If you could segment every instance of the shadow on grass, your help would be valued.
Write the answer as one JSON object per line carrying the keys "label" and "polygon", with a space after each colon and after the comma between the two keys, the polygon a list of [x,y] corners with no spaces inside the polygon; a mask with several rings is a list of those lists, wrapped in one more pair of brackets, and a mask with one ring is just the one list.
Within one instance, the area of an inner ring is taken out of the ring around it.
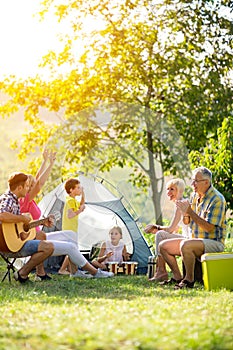
{"label": "shadow on grass", "polygon": [[37,282],[33,281],[34,276],[31,277],[32,282],[22,285],[15,281],[10,282],[6,281],[1,283],[0,294],[1,303],[8,302],[14,298],[15,301],[25,299],[34,302],[37,300],[41,302],[61,304],[65,302],[67,303],[71,303],[78,299],[80,303],[86,303],[88,299],[105,299],[132,300],[136,298],[142,297],[146,298],[157,297],[161,299],[169,297],[178,298],[192,298],[202,293],[204,294],[203,286],[197,283],[194,289],[176,291],[173,286],[160,286],[159,284],[148,282],[147,276],[116,276],[112,278],[102,279],[89,279],[71,278],[68,276],[63,276],[53,275],[51,281]]}

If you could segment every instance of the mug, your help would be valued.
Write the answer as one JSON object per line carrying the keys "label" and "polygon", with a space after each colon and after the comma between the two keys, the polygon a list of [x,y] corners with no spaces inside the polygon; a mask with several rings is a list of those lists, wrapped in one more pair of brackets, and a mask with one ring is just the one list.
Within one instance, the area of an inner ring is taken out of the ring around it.
{"label": "mug", "polygon": [[135,262],[132,261],[128,262],[124,262],[122,263],[124,270],[125,275],[132,275],[136,274],[136,273],[138,262]]}
{"label": "mug", "polygon": [[118,262],[107,262],[106,265],[108,269],[109,272],[114,272],[112,273],[117,274],[119,265],[118,266]]}

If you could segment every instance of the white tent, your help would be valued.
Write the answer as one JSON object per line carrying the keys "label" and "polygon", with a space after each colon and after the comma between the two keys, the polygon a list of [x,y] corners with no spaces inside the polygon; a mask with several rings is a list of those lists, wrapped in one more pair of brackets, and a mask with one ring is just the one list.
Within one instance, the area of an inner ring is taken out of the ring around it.
{"label": "white tent", "polygon": [[[78,234],[79,249],[83,252],[91,250],[92,246],[98,242],[108,239],[108,231],[114,226],[121,226],[123,234],[123,240],[129,253],[132,254],[131,260],[138,262],[138,274],[145,274],[147,271],[147,266],[148,258],[152,253],[146,242],[134,217],[134,213],[132,207],[126,208],[127,201],[122,196],[113,194],[116,189],[108,182],[103,179],[96,176],[84,176],[82,173],[77,176],[73,176],[80,180],[82,186],[84,187],[86,209],[79,215]],[[62,213],[66,194],[63,182],[52,191],[46,195],[39,204],[43,217],[58,211]],[[56,230],[61,230],[61,218],[56,224]]]}

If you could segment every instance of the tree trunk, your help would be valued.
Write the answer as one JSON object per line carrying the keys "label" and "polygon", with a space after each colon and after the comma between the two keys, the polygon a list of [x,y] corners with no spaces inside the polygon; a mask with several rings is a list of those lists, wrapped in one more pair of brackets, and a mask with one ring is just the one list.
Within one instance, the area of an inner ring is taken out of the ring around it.
{"label": "tree trunk", "polygon": [[153,150],[153,142],[152,135],[149,131],[147,134],[147,142],[148,152],[149,166],[148,175],[149,175],[152,193],[152,201],[154,209],[154,212],[155,222],[161,225],[163,220],[162,216],[161,207],[161,197],[163,186],[163,182],[160,190],[160,192],[158,188],[159,182],[164,180],[158,178],[156,174],[155,164]]}

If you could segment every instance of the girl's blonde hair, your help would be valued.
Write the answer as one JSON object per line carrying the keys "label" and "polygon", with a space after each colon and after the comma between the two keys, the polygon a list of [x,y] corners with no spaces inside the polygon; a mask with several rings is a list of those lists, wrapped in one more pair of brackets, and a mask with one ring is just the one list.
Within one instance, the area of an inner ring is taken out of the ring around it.
{"label": "girl's blonde hair", "polygon": [[109,232],[109,236],[114,229],[116,229],[120,234],[122,239],[122,231],[121,227],[117,226],[115,226],[111,228]]}

